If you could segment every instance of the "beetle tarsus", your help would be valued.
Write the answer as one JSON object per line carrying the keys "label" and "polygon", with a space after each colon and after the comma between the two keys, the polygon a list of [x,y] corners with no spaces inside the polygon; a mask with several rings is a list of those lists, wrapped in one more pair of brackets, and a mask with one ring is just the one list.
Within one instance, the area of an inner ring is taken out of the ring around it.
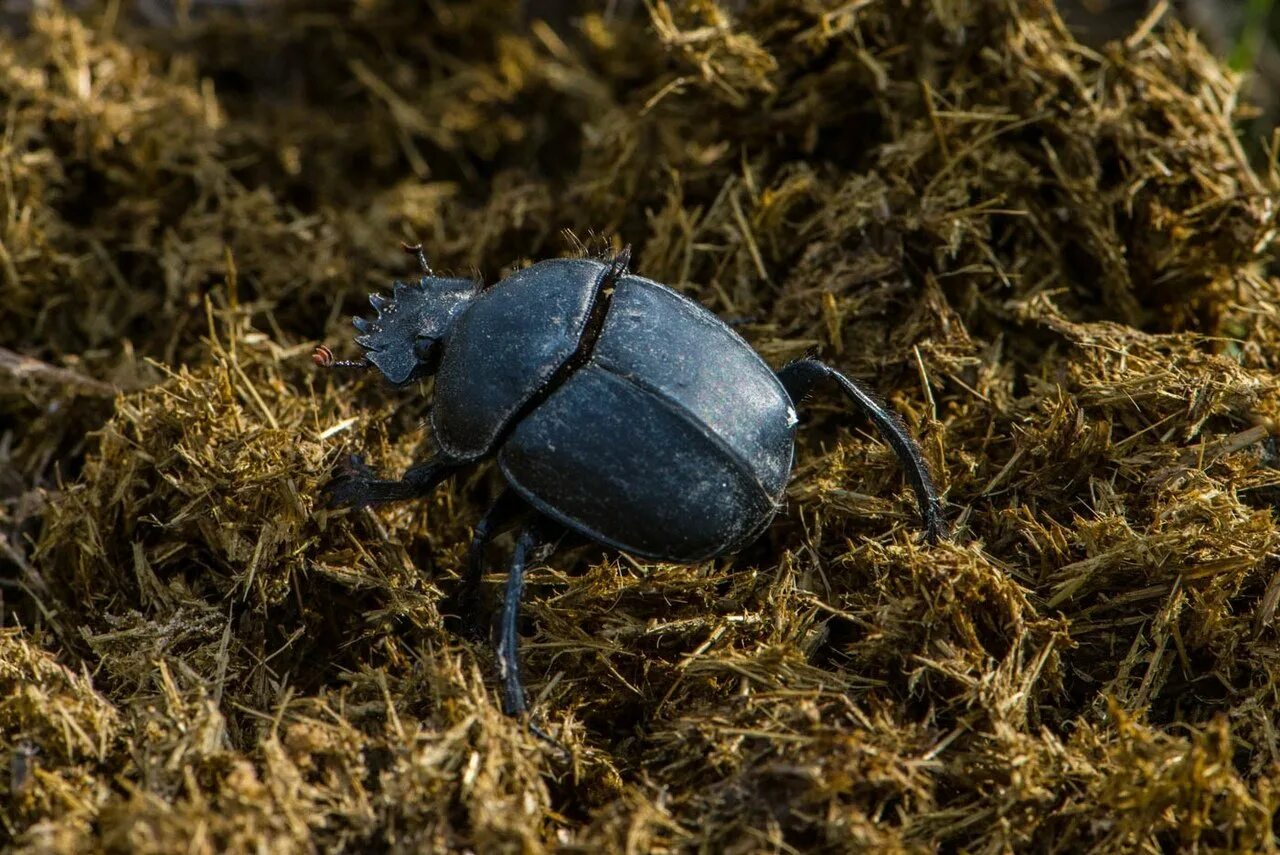
{"label": "beetle tarsus", "polygon": [[339,472],[339,477],[360,480],[376,480],[376,475],[373,469],[366,463],[360,454],[350,454],[340,463]]}
{"label": "beetle tarsus", "polygon": [[572,755],[563,744],[530,718],[527,722],[527,726],[532,734],[555,750],[562,760],[569,761]]}
{"label": "beetle tarsus", "polygon": [[925,528],[925,537],[931,544],[949,537],[949,529],[942,511],[940,498],[920,448],[911,437],[898,416],[868,388],[814,358],[805,358],[789,364],[777,373],[779,378],[794,404],[798,406],[808,395],[816,383],[823,378],[831,378],[838,383],[845,394],[873,423],[884,440],[891,446],[902,465],[916,495]]}

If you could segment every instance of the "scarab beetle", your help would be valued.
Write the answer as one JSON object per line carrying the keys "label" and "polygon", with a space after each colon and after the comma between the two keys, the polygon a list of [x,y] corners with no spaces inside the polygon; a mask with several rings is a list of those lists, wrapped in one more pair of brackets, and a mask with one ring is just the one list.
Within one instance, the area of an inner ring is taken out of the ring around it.
{"label": "scarab beetle", "polygon": [[470,280],[434,276],[420,247],[405,247],[416,255],[423,274],[414,283],[395,282],[393,297],[371,296],[376,318],[354,318],[363,359],[337,363],[323,345],[315,352],[317,364],[376,368],[397,387],[435,373],[430,419],[434,456],[409,468],[399,480],[379,480],[357,457],[326,488],[332,505],[361,505],[426,497],[456,469],[494,455],[509,486],[475,527],[462,602],[472,603],[483,568],[484,546],[497,529],[518,518],[524,519],[510,561],[498,642],[505,713],[516,715],[527,708],[518,668],[517,625],[526,561],[550,524],[566,527],[600,543],[644,558],[681,563],[697,562],[743,549],[764,531],[781,506],[793,461],[796,408],[818,381],[829,377],[871,421],[897,454],[914,489],[930,542],[947,535],[941,504],[920,450],[897,418],[864,387],[813,358],[792,362],[776,373],[726,322],[666,286],[628,272],[629,249],[608,260],[582,258],[545,260],[513,274],[486,290]]}

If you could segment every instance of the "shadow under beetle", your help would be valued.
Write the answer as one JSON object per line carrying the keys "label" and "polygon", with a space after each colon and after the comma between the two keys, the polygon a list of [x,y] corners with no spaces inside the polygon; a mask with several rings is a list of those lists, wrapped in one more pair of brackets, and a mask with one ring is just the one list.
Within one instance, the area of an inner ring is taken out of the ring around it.
{"label": "shadow under beetle", "polygon": [[407,470],[399,480],[380,480],[356,456],[326,489],[331,505],[360,505],[424,498],[457,468],[494,455],[509,485],[475,527],[460,603],[473,610],[487,541],[508,522],[523,519],[509,564],[497,649],[502,674],[504,713],[517,716],[528,708],[518,666],[518,613],[529,555],[556,524],[635,556],[688,564],[739,551],[762,534],[781,506],[792,465],[797,406],[824,377],[832,380],[893,448],[912,483],[930,542],[948,535],[938,496],[918,447],[897,417],[866,388],[813,358],[794,361],[775,373],[741,337],[708,310],[665,286],[628,272],[629,247],[611,260],[557,259],[535,263],[485,290],[472,280],[434,276],[420,247],[405,247],[417,256],[423,275],[412,283],[395,282],[393,297],[370,296],[376,318],[354,318],[363,359],[336,363],[327,347],[316,348],[315,361],[324,366],[375,367],[397,387],[435,373],[434,400],[429,414],[436,454]]}

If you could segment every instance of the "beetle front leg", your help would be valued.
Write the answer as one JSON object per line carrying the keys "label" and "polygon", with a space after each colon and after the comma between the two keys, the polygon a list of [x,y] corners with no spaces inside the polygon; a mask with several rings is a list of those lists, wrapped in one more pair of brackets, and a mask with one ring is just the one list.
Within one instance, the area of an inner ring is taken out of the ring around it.
{"label": "beetle front leg", "polygon": [[341,471],[324,489],[328,506],[333,507],[350,506],[359,507],[367,505],[428,497],[441,482],[451,474],[456,465],[435,460],[428,460],[410,467],[399,480],[379,479],[358,455],[351,455]]}
{"label": "beetle front leg", "polygon": [[892,448],[903,466],[917,498],[928,541],[935,542],[948,537],[948,527],[941,508],[941,501],[919,446],[910,436],[900,419],[870,390],[836,370],[812,358],[807,358],[789,364],[778,372],[778,377],[795,405],[799,405],[820,379],[831,378],[838,383],[845,394],[873,423],[882,437]]}

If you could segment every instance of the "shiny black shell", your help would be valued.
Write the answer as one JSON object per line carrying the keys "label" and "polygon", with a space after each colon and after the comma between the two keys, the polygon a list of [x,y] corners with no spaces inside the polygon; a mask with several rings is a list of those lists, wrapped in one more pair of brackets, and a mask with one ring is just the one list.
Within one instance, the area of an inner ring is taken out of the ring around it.
{"label": "shiny black shell", "polygon": [[[443,453],[478,457],[496,449],[500,467],[513,488],[542,513],[599,542],[650,559],[690,562],[736,551],[757,538],[778,510],[791,468],[796,417],[793,403],[776,376],[752,348],[712,313],[663,285],[629,274],[609,283],[612,294],[598,294],[609,265],[589,260],[543,261],[499,283],[468,308],[445,344],[432,418]],[[597,308],[598,331],[587,330],[595,300],[608,300]]]}
{"label": "shiny black shell", "polygon": [[541,393],[578,347],[606,267],[597,261],[582,259],[560,259],[541,262],[515,273],[476,297],[454,324],[446,340],[435,382],[435,397],[430,419],[437,446],[445,459],[462,463],[491,454],[503,433],[526,405]]}

